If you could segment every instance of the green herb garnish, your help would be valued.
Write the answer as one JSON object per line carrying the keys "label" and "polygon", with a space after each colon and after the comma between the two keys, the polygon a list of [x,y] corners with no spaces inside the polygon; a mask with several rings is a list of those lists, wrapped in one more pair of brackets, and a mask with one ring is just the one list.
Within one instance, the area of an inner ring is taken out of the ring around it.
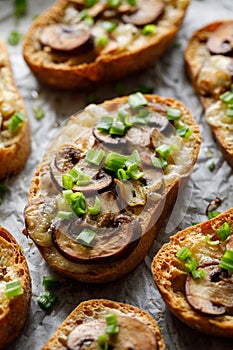
{"label": "green herb garnish", "polygon": [[5,293],[7,298],[10,298],[23,294],[23,291],[21,285],[21,280],[19,279],[12,281],[6,283],[6,289]]}
{"label": "green herb garnish", "polygon": [[230,226],[226,221],[225,223],[216,230],[218,236],[221,241],[225,241],[229,235],[233,232]]}
{"label": "green herb garnish", "polygon": [[16,132],[25,119],[26,118],[24,114],[22,112],[18,111],[19,112],[15,112],[10,119],[10,122],[8,126],[8,129],[13,132]]}
{"label": "green herb garnish", "polygon": [[95,232],[89,229],[86,228],[82,230],[76,238],[77,242],[85,246],[89,247],[93,246],[93,242],[95,239],[97,235]]}
{"label": "green herb garnish", "polygon": [[13,46],[14,46],[18,45],[21,40],[23,36],[22,34],[15,30],[14,30],[12,31],[11,31],[7,39],[8,43]]}

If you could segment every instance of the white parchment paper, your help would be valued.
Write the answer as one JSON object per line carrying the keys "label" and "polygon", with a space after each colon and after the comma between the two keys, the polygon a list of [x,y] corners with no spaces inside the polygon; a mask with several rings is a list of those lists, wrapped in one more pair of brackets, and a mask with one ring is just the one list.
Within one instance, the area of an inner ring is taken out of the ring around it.
{"label": "white parchment paper", "polygon": [[[201,149],[196,166],[185,187],[180,190],[176,204],[169,218],[162,228],[158,237],[145,260],[132,272],[122,279],[105,285],[90,285],[62,278],[60,287],[56,292],[59,298],[58,302],[51,312],[47,313],[40,309],[37,304],[37,297],[43,293],[42,278],[46,275],[54,274],[47,266],[31,241],[23,236],[22,231],[24,227],[23,210],[26,203],[30,182],[36,167],[50,141],[56,136],[59,126],[72,114],[82,109],[86,104],[88,94],[83,92],[64,93],[40,86],[34,78],[23,59],[21,45],[15,46],[8,46],[15,79],[26,105],[32,131],[32,141],[30,158],[21,174],[6,181],[9,190],[5,193],[0,210],[0,224],[10,231],[23,247],[28,263],[32,279],[33,294],[29,317],[22,334],[8,350],[40,350],[58,326],[81,301],[96,298],[106,298],[131,304],[146,310],[157,320],[168,349],[173,350],[204,350],[208,348],[212,350],[233,350],[233,340],[209,337],[190,329],[174,317],[165,306],[152,279],[150,268],[153,257],[163,243],[169,241],[169,236],[197,222],[206,220],[205,210],[209,202],[218,196],[223,200],[219,210],[223,211],[233,206],[233,172],[222,156],[216,145],[204,120],[202,107],[184,71],[183,52],[190,37],[194,30],[214,20],[232,18],[233,12],[233,0],[192,0],[181,29],[172,46],[163,57],[151,68],[136,75],[128,77],[123,80],[126,95],[133,92],[136,86],[143,84],[152,87],[155,93],[165,97],[177,98],[191,110],[200,127],[203,140]],[[39,14],[54,2],[50,0],[28,0],[29,4],[28,14],[16,23],[13,17],[13,0],[0,0],[0,37],[5,40],[14,28],[22,33],[26,32],[34,16]],[[93,92],[97,98],[97,103],[116,96],[115,83],[99,87]],[[43,107],[46,116],[40,121],[35,119],[33,112],[33,106]],[[212,173],[208,167],[213,160],[217,166]]]}

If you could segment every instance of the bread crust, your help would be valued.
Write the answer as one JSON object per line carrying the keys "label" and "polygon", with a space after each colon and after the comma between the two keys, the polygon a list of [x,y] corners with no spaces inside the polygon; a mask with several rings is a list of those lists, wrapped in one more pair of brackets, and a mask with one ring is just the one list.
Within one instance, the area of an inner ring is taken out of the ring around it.
{"label": "bread crust", "polygon": [[4,279],[8,282],[12,280],[19,279],[21,280],[21,285],[23,292],[21,295],[8,299],[2,295],[0,305],[0,349],[6,349],[19,335],[27,319],[31,297],[31,280],[26,260],[22,252],[20,247],[13,236],[4,228],[0,225],[1,266],[1,275],[0,279],[1,289],[1,293],[5,293],[3,289]]}
{"label": "bread crust", "polygon": [[[71,119],[55,140],[38,166],[34,176],[32,180],[29,195],[29,212],[27,205],[25,209],[26,233],[33,239],[42,255],[49,265],[56,271],[69,277],[73,278],[86,282],[101,283],[110,281],[121,277],[125,275],[139,264],[143,260],[157,235],[162,224],[168,215],[175,201],[180,183],[185,180],[192,169],[198,156],[201,140],[199,130],[189,110],[178,101],[170,98],[164,98],[154,95],[144,95],[149,102],[168,107],[179,108],[182,110],[182,121],[192,129],[193,133],[191,139],[185,143],[188,148],[189,159],[181,162],[188,165],[183,174],[175,176],[167,185],[161,197],[154,202],[153,209],[149,214],[149,209],[144,209],[144,220],[142,214],[139,216],[144,223],[142,236],[137,246],[129,255],[114,262],[96,263],[89,265],[75,263],[64,258],[57,250],[51,240],[51,235],[49,228],[40,234],[36,233],[37,227],[36,221],[33,225],[30,218],[34,219],[36,215],[33,210],[33,201],[40,201],[43,197],[43,193],[52,198],[57,193],[52,185],[49,172],[49,165],[54,156],[57,152],[58,144],[60,148],[62,144],[72,144],[72,138],[69,130],[79,130],[79,134],[75,134],[78,141],[80,134],[85,136],[85,131],[92,127],[101,116],[101,111],[107,107],[126,103],[128,97],[117,98],[110,101],[106,101],[100,105],[87,107],[84,111]],[[93,113],[93,109],[101,108]],[[52,221],[50,216],[48,222]],[[165,183],[167,178],[165,175]]]}
{"label": "bread crust", "polygon": [[129,74],[134,73],[151,65],[164,53],[171,43],[180,26],[189,3],[189,0],[171,0],[166,2],[164,14],[161,15],[156,23],[156,34],[153,36],[148,36],[142,45],[133,49],[125,48],[122,50],[114,52],[99,54],[93,59],[89,63],[84,61],[81,63],[72,63],[72,57],[60,63],[53,62],[43,51],[36,35],[37,31],[41,28],[53,23],[60,23],[69,2],[66,0],[58,0],[54,5],[43,14],[33,23],[25,37],[23,47],[23,52],[25,60],[36,77],[39,81],[47,85],[62,89],[89,89],[101,82],[119,79]]}
{"label": "bread crust", "polygon": [[[203,106],[206,120],[214,137],[215,138],[224,157],[233,169],[233,151],[232,124],[230,118],[226,116],[226,107],[224,103],[219,100],[219,92],[217,95],[214,90],[205,95],[200,89],[198,82],[202,75],[202,68],[207,63],[211,56],[209,51],[206,46],[206,43],[208,39],[221,25],[230,23],[232,20],[223,20],[219,21],[213,22],[195,31],[190,39],[184,54],[186,69],[189,76],[195,89],[199,95],[201,102]],[[224,77],[220,71],[215,74],[216,77],[218,73],[218,79],[224,83]],[[215,122],[211,121],[214,113],[216,117]],[[224,91],[224,85],[221,92],[222,94]],[[221,113],[224,113],[224,116],[220,117]],[[219,120],[222,118],[223,122]],[[220,118],[217,118],[218,114]]]}
{"label": "bread crust", "polygon": [[[207,334],[214,336],[226,337],[233,338],[233,316],[227,313],[220,316],[211,316],[197,312],[188,302],[185,295],[184,286],[188,273],[183,262],[176,257],[176,254],[182,246],[191,250],[193,256],[200,266],[205,261],[213,261],[215,258],[220,259],[219,252],[214,248],[207,244],[205,240],[206,235],[211,234],[219,227],[227,222],[233,230],[233,207],[217,217],[181,231],[171,237],[169,242],[163,245],[154,258],[151,267],[154,280],[163,299],[173,314],[188,326],[201,332]],[[222,246],[225,243],[221,242]],[[206,256],[202,253],[205,252]]]}
{"label": "bread crust", "polygon": [[66,340],[69,334],[76,326],[84,323],[91,320],[101,318],[110,313],[116,313],[116,315],[123,315],[138,319],[139,320],[144,323],[152,330],[156,337],[158,345],[158,350],[165,350],[165,344],[158,326],[156,322],[153,317],[146,312],[136,307],[131,305],[113,301],[104,299],[94,299],[92,300],[84,301],[76,307],[73,311],[66,319],[58,328],[41,350],[65,349]]}
{"label": "bread crust", "polygon": [[[29,122],[27,118],[22,122],[16,132],[12,132],[6,129],[10,118],[15,112],[22,112],[26,117],[26,112],[24,104],[14,80],[6,46],[1,40],[0,42],[0,78],[1,88],[3,92],[3,100],[0,104],[0,117],[3,121],[0,125],[0,180],[8,176],[18,174],[24,166],[30,153],[30,131]],[[5,107],[3,111],[2,107],[4,103],[9,105],[8,108],[9,110],[6,114]]]}

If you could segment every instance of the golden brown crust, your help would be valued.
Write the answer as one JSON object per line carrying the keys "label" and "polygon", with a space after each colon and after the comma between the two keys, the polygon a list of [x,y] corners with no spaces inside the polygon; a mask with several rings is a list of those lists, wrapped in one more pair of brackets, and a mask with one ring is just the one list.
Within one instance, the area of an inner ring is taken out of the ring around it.
{"label": "golden brown crust", "polygon": [[[29,155],[30,149],[30,129],[28,119],[25,119],[16,132],[10,132],[7,128],[10,117],[16,112],[21,111],[26,117],[26,112],[23,101],[16,86],[14,81],[6,46],[1,40],[0,43],[0,79],[3,91],[3,101],[0,102],[0,180],[8,176],[18,174],[22,169]],[[9,113],[4,109],[3,111],[1,108],[4,103],[4,96],[9,100],[5,103],[9,105]],[[1,121],[3,118],[3,124]]]}
{"label": "golden brown crust", "polygon": [[[219,145],[221,151],[224,157],[232,168],[233,166],[233,150],[232,129],[227,124],[217,125],[210,122],[208,116],[209,110],[219,99],[219,94],[216,94],[213,90],[205,95],[200,89],[200,85],[198,84],[198,80],[201,76],[202,72],[201,71],[203,67],[207,62],[211,55],[209,51],[206,46],[206,43],[211,34],[215,32],[222,24],[226,24],[232,22],[231,20],[221,20],[209,24],[205,26],[194,32],[193,36],[190,39],[184,54],[186,68],[189,76],[195,89],[199,95],[204,109],[206,120],[210,127],[214,137]],[[224,78],[221,79],[220,73],[214,75],[220,80],[224,81]],[[220,108],[225,109],[221,107],[225,104],[221,104]],[[216,113],[220,112],[216,109]],[[230,119],[227,123],[231,123]],[[222,92],[224,92],[224,86]]]}
{"label": "golden brown crust", "polygon": [[[187,163],[187,167],[184,174],[178,175],[170,180],[159,200],[155,200],[152,211],[144,215],[145,226],[143,228],[143,233],[138,245],[129,255],[114,262],[87,265],[83,264],[78,264],[67,260],[58,252],[51,241],[50,235],[49,231],[35,235],[37,228],[30,225],[30,215],[25,212],[26,224],[26,228],[31,237],[35,242],[43,257],[51,267],[58,272],[69,277],[77,279],[81,281],[99,283],[107,282],[121,277],[125,275],[139,264],[143,260],[157,235],[162,224],[168,215],[176,199],[180,183],[185,179],[192,170],[198,156],[201,140],[199,129],[192,116],[189,110],[179,102],[171,98],[164,98],[154,95],[145,95],[148,101],[157,104],[168,107],[178,108],[182,110],[182,120],[193,132],[191,139],[187,140],[188,158],[183,163]],[[43,196],[43,184],[46,183],[46,188],[45,193],[49,197],[49,190],[53,194],[49,172],[49,165],[54,154],[56,154],[58,145],[64,135],[70,134],[67,130],[76,130],[76,125],[82,134],[81,120],[85,123],[89,123],[90,115],[87,114],[88,109],[76,117],[72,117],[66,127],[62,129],[56,140],[55,140],[38,166],[32,180],[29,195],[29,209],[30,207],[30,201],[36,200],[40,201]],[[127,103],[128,96],[107,101],[96,107],[101,108],[116,103]],[[70,137],[64,139],[65,144],[69,143]],[[95,124],[97,119],[91,121],[91,127]],[[75,134],[77,139],[79,135]],[[99,114],[98,118],[102,117]]]}
{"label": "golden brown crust", "polygon": [[165,350],[165,344],[157,324],[153,317],[146,312],[134,306],[122,303],[104,299],[95,299],[80,303],[59,327],[48,341],[41,350],[50,350],[54,349],[61,350],[66,348],[66,340],[70,332],[78,325],[90,320],[96,319],[100,317],[104,317],[107,313],[116,313],[116,314],[129,316],[137,319],[144,323],[152,330],[156,337],[158,345],[158,350]]}
{"label": "golden brown crust", "polygon": [[[42,58],[42,50],[35,36],[36,31],[40,28],[52,23],[59,23],[68,4],[68,0],[59,0],[34,22],[25,37],[23,49],[24,57],[27,63],[39,81],[43,83],[57,88],[66,89],[78,89],[93,88],[93,85],[100,82],[118,79],[127,75],[133,73],[150,65],[163,54],[172,41],[180,26],[189,3],[189,0],[171,0],[166,2],[164,14],[160,16],[157,25],[157,33],[153,39],[148,38],[148,42],[141,47],[130,50],[126,49],[122,51],[114,53],[114,52],[99,55],[89,63],[71,63],[67,60],[61,63],[51,62]],[[34,46],[36,41],[37,47]]]}
{"label": "golden brown crust", "polygon": [[[159,251],[154,258],[152,264],[152,272],[154,280],[163,299],[174,315],[189,326],[201,332],[214,336],[233,337],[233,316],[228,314],[217,316],[210,316],[198,312],[193,309],[188,302],[185,295],[184,286],[188,272],[184,266],[184,263],[177,258],[176,254],[182,246],[191,250],[194,258],[200,263],[209,259],[219,258],[219,256],[216,257],[217,248],[210,248],[204,239],[207,234],[213,234],[215,230],[226,222],[227,222],[233,230],[233,210],[232,208],[227,211],[212,219],[181,231],[171,237],[170,242],[166,243]],[[209,252],[210,256],[208,257],[203,254],[203,252]]]}
{"label": "golden brown crust", "polygon": [[1,293],[5,293],[3,289],[4,278],[8,281],[19,279],[21,280],[21,285],[23,292],[21,295],[8,299],[3,294],[1,295],[0,310],[0,349],[6,349],[19,335],[26,321],[30,304],[31,294],[31,281],[26,260],[18,244],[15,239],[7,230],[0,226],[0,236],[1,258],[1,270],[2,274],[0,277]]}

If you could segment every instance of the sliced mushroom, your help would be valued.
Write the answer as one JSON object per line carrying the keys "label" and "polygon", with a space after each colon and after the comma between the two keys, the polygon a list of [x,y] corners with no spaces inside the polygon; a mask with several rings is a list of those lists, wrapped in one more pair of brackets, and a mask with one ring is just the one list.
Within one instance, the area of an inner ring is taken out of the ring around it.
{"label": "sliced mushroom", "polygon": [[212,54],[220,54],[224,55],[227,54],[231,54],[233,50],[233,21],[229,21],[220,25],[212,34],[207,41],[206,45],[209,50]]}
{"label": "sliced mushroom", "polygon": [[[131,349],[150,350],[157,350],[157,341],[155,336],[151,329],[145,324],[139,320],[133,317],[121,316],[117,315],[117,320],[119,328],[119,332],[115,336],[109,335],[108,344],[108,349],[116,349],[127,350]],[[98,340],[99,336],[105,334],[106,326],[106,320],[101,318],[97,320],[91,320],[86,322],[79,325],[70,332],[67,342],[67,346],[69,350],[79,350],[84,349],[85,345],[93,349],[98,349]]]}
{"label": "sliced mushroom", "polygon": [[143,26],[147,24],[152,23],[163,13],[165,6],[165,4],[163,0],[138,0],[137,2],[137,6],[138,10],[135,12],[129,15],[124,15],[122,16],[122,20],[126,23],[130,23],[137,26]]}
{"label": "sliced mushroom", "polygon": [[92,17],[96,17],[103,12],[103,11],[109,7],[108,3],[103,1],[99,1],[96,3],[91,7],[87,9],[88,14]]}
{"label": "sliced mushroom", "polygon": [[206,209],[206,215],[207,217],[209,213],[215,210],[221,205],[222,201],[219,197],[217,197],[209,203]]}
{"label": "sliced mushroom", "polygon": [[175,133],[175,129],[172,123],[168,120],[166,116],[164,116],[159,113],[153,113],[149,121],[149,125],[158,129],[162,134],[167,135],[172,134],[170,133]]}
{"label": "sliced mushroom", "polygon": [[96,139],[100,142],[104,144],[104,146],[111,147],[118,147],[118,148],[126,145],[127,142],[125,138],[112,135],[108,133],[98,130],[97,127],[94,127],[93,130],[93,134]]}
{"label": "sliced mushroom", "polygon": [[229,235],[231,236],[228,236],[226,243],[226,250],[233,250],[233,234]]}
{"label": "sliced mushroom", "polygon": [[209,265],[201,266],[198,268],[203,268],[206,274],[203,278],[194,279],[190,273],[187,278],[185,288],[187,300],[194,309],[199,312],[205,314],[216,316],[222,315],[228,312],[232,312],[233,308],[233,280],[225,277],[224,270],[221,270],[217,264],[211,264]]}
{"label": "sliced mushroom", "polygon": [[[90,49],[89,45],[91,40],[91,32],[88,26],[82,22],[78,24],[67,25],[63,24],[52,24],[47,26],[42,29],[40,36],[40,42],[45,46],[49,46],[51,49],[59,51],[65,51],[67,52],[72,51],[78,48],[83,47],[83,45],[88,44],[88,49]],[[92,46],[93,48],[93,43]]]}
{"label": "sliced mushroom", "polygon": [[100,169],[94,167],[92,168],[87,166],[85,169],[85,174],[87,175],[91,175],[91,179],[89,184],[82,186],[74,185],[72,189],[75,192],[82,192],[86,194],[92,193],[95,192],[100,192],[107,189],[111,184],[112,182],[112,176],[106,173],[103,169],[98,170]]}
{"label": "sliced mushroom", "polygon": [[59,151],[51,162],[50,165],[50,170],[51,178],[55,185],[60,192],[63,188],[62,179],[62,175],[68,173],[70,169],[77,165],[79,170],[84,172],[86,175],[90,176],[90,181],[88,185],[82,186],[74,185],[72,189],[76,192],[82,192],[86,194],[94,192],[98,192],[109,187],[112,182],[112,177],[104,172],[103,169],[97,167],[88,163],[84,159],[84,154],[76,148],[72,146],[66,146]]}
{"label": "sliced mushroom", "polygon": [[50,230],[51,222],[56,212],[56,205],[55,201],[46,197],[35,197],[25,205],[24,214],[26,231],[26,235],[29,235],[31,239],[32,239],[40,246],[44,247],[48,247],[53,245],[51,237],[51,232]]}
{"label": "sliced mushroom", "polygon": [[53,159],[50,164],[50,172],[51,178],[58,190],[62,190],[63,189],[62,180],[62,175],[66,173],[77,164],[80,159],[84,157],[84,154],[78,149],[71,145],[67,145],[60,150]]}
{"label": "sliced mushroom", "polygon": [[[141,233],[141,227],[137,221],[127,216],[119,215],[115,220],[111,227],[102,227],[90,226],[79,219],[75,221],[68,222],[67,220],[58,220],[54,225],[52,231],[52,237],[55,245],[62,255],[66,257],[69,260],[78,263],[90,264],[97,263],[103,263],[118,260],[130,254],[132,250],[136,247],[139,241]],[[93,231],[97,234],[91,247],[85,246],[77,242],[76,238],[84,228]]]}
{"label": "sliced mushroom", "polygon": [[119,207],[121,210],[125,208],[128,205],[132,207],[140,205],[140,206],[144,206],[146,203],[146,195],[143,188],[138,181],[132,181],[134,180],[121,182],[120,180],[116,179],[115,178],[116,190],[118,197],[117,202]]}

